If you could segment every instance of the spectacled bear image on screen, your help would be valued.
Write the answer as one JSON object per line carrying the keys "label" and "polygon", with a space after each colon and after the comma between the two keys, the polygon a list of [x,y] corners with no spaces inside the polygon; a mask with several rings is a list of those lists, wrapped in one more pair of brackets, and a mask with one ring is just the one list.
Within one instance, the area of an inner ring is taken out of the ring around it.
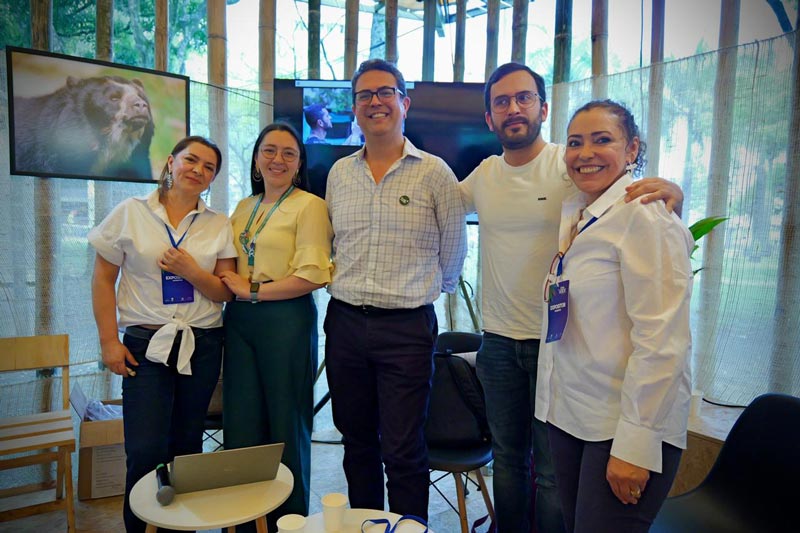
{"label": "spectacled bear image on screen", "polygon": [[9,173],[13,175],[154,183],[172,147],[189,133],[189,78],[183,75],[42,51],[9,46],[5,48],[7,80]]}
{"label": "spectacled bear image on screen", "polygon": [[79,79],[69,76],[64,86],[52,93],[32,98],[14,97],[15,141],[15,164],[17,169],[34,173],[59,173],[68,175],[101,176],[141,179],[153,179],[149,151],[154,132],[153,116],[145,88],[138,79],[129,80],[118,76],[107,76]]}

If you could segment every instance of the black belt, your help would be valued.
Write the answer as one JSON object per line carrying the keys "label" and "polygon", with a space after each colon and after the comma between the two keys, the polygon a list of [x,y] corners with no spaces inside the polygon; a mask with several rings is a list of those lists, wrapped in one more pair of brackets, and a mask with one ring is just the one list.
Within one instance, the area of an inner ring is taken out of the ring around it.
{"label": "black belt", "polygon": [[414,308],[384,308],[367,305],[354,305],[331,297],[331,302],[341,306],[349,310],[357,312],[366,316],[388,316],[412,313],[417,312],[431,308],[433,308],[433,304],[428,304]]}
{"label": "black belt", "polygon": [[[127,326],[124,331],[125,334],[138,339],[149,340],[157,333],[158,329],[152,329],[141,326],[134,326]],[[223,327],[209,328],[200,328],[192,327],[195,338],[199,338],[209,334],[217,333],[221,334],[224,328]],[[179,335],[182,331],[177,331]]]}

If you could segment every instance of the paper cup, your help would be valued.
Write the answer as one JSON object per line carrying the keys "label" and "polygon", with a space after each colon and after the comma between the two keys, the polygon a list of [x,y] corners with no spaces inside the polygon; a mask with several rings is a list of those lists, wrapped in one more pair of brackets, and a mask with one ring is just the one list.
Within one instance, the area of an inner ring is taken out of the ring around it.
{"label": "paper cup", "polygon": [[341,530],[344,522],[344,514],[347,503],[347,495],[340,493],[330,493],[322,497],[321,501],[323,509],[323,519],[326,533],[333,533]]}
{"label": "paper cup", "polygon": [[278,519],[277,523],[278,533],[304,533],[305,529],[306,519],[304,516],[297,514],[287,514]]}

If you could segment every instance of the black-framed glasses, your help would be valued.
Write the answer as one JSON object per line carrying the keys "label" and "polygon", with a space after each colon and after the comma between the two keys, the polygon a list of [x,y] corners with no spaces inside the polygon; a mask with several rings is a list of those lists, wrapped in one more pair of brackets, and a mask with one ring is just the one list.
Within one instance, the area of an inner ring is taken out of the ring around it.
{"label": "black-framed glasses", "polygon": [[539,94],[531,91],[522,91],[512,95],[501,95],[494,98],[491,103],[491,109],[495,112],[504,112],[509,108],[512,98],[516,101],[517,106],[522,109],[530,108],[541,98]]}
{"label": "black-framed glasses", "polygon": [[[300,153],[295,150],[291,149],[285,149],[280,151],[282,158],[285,162],[292,162],[298,159]],[[273,159],[277,156],[279,152],[277,148],[273,146],[263,146],[260,151],[263,156],[268,159]]]}
{"label": "black-framed glasses", "polygon": [[376,95],[381,103],[389,103],[395,96],[397,92],[402,96],[406,95],[400,90],[394,87],[383,86],[374,91],[368,90],[362,90],[355,93],[354,98],[355,103],[362,106],[370,104],[374,96]]}

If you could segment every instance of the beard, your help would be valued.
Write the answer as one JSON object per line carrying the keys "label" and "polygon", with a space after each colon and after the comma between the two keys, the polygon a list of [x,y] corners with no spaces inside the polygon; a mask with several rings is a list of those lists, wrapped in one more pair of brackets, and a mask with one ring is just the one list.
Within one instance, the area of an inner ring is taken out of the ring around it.
{"label": "beard", "polygon": [[[506,120],[503,124],[499,124],[494,123],[494,129],[497,137],[501,144],[505,149],[514,150],[526,148],[532,145],[539,136],[541,131],[542,120],[540,111],[537,117],[529,121],[523,116],[519,116]],[[526,124],[525,131],[514,134],[506,134],[506,129],[510,124],[519,125]]]}

